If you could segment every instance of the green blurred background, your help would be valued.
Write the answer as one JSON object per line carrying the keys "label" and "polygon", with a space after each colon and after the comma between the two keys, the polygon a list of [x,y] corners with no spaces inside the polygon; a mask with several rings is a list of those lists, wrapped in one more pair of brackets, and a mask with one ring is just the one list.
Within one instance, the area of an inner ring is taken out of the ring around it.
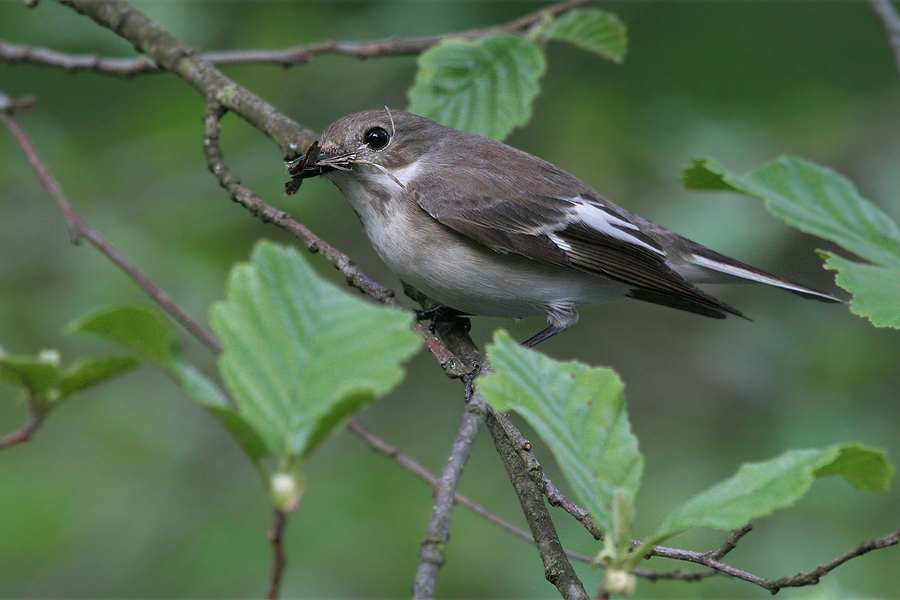
{"label": "green blurred background", "polygon": [[[561,44],[548,47],[549,68],[529,126],[513,134],[509,143],[562,166],[626,208],[735,257],[829,290],[835,289],[813,249],[828,245],[796,233],[768,216],[758,202],[733,195],[687,192],[679,184],[679,171],[693,156],[711,156],[741,173],[788,151],[842,171],[893,217],[900,218],[900,80],[879,23],[864,3],[637,2],[608,4],[628,25],[631,50],[621,67]],[[148,367],[84,394],[55,412],[30,443],[0,452],[0,597],[257,597],[263,595],[270,565],[268,502],[254,470],[218,424],[159,372]],[[638,533],[647,534],[671,506],[732,473],[743,461],[767,459],[787,449],[856,441],[886,449],[895,462],[900,458],[900,331],[877,330],[842,307],[809,302],[780,291],[747,286],[715,289],[715,294],[755,319],[716,321],[636,302],[585,310],[577,327],[541,346],[550,356],[615,367],[626,382],[631,418],[648,463],[638,505]],[[233,204],[206,170],[201,150],[201,99],[177,78],[162,73],[128,81],[98,75],[0,63],[0,89],[13,96],[36,94],[38,106],[20,119],[80,213],[191,313],[205,322],[210,303],[222,296],[227,271],[262,237],[297,243]],[[427,487],[344,432],[325,444],[308,463],[309,491],[290,523],[284,597],[407,597],[432,503]],[[63,336],[63,325],[96,306],[145,299],[136,286],[88,245],[71,246],[61,217],[4,131],[0,144],[0,346],[19,354],[59,347],[65,361],[117,350],[95,339]],[[362,40],[430,35],[508,21],[543,5],[511,2],[189,2],[139,2],[139,7],[187,43],[201,49],[281,48],[325,39]],[[798,506],[761,521],[729,559],[738,566],[771,579],[804,571],[899,527],[900,493],[862,494],[841,481],[824,480]],[[343,114],[381,106],[405,107],[415,58],[367,60],[322,56],[303,68],[226,67],[226,73],[305,125],[320,131]],[[347,253],[376,281],[398,286],[371,250],[344,198],[326,181],[309,181],[295,197],[283,198],[284,167],[276,147],[248,125],[230,117],[224,126],[223,151],[245,184]],[[458,508],[438,592],[441,597],[555,597],[534,548]],[[459,382],[446,380],[430,355],[420,354],[400,388],[359,417],[374,431],[437,471],[449,450],[463,409]],[[132,56],[129,45],[75,13],[46,0],[36,9],[0,1],[0,38],[69,52]],[[893,547],[851,562],[826,579],[836,596],[900,597],[900,551]],[[523,525],[515,495],[485,433],[461,482],[461,491],[512,521]],[[697,584],[643,582],[639,597],[766,597],[769,593],[742,582],[716,579]],[[13,431],[27,416],[15,388],[0,385],[0,431]],[[502,325],[524,340],[544,324],[477,319],[473,330],[481,342]],[[555,511],[566,544],[585,553],[598,550],[584,531]],[[725,534],[701,532],[672,539],[672,544],[701,550],[719,545]],[[184,351],[200,368],[213,373],[213,357],[185,334]],[[340,283],[342,278],[320,257],[310,257],[318,271]],[[580,564],[588,588],[596,591],[601,574]]]}

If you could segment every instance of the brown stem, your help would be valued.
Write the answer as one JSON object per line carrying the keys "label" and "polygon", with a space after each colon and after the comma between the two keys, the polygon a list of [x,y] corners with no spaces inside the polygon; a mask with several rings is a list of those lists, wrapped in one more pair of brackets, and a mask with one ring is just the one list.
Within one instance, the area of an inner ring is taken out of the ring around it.
{"label": "brown stem", "polygon": [[267,596],[268,600],[276,600],[278,597],[286,561],[283,545],[283,537],[287,524],[288,516],[286,512],[276,508],[273,510],[274,518],[272,527],[269,531],[268,536],[272,544],[273,550],[273,563],[268,594]]}
{"label": "brown stem", "polygon": [[843,564],[854,558],[864,555],[874,550],[886,548],[900,543],[900,528],[898,530],[884,537],[867,540],[855,548],[830,562],[820,565],[808,573],[803,573],[790,577],[783,578],[762,586],[774,593],[786,587],[799,587],[817,584],[821,578]]}
{"label": "brown stem", "polygon": [[31,437],[41,425],[47,414],[47,410],[37,408],[32,402],[31,405],[28,421],[18,430],[5,436],[0,439],[0,450],[4,449],[11,446],[29,441]]}

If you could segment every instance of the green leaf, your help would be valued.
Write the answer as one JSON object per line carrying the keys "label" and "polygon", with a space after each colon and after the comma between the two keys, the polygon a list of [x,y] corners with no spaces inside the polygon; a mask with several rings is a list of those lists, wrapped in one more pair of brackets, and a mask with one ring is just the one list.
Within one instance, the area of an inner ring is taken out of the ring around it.
{"label": "green leaf", "polygon": [[260,436],[233,408],[227,397],[216,384],[191,365],[180,359],[177,346],[177,333],[169,320],[154,306],[129,304],[104,308],[93,312],[71,323],[66,329],[72,332],[92,332],[108,338],[147,357],[179,384],[192,399],[209,410],[227,429],[253,461],[257,462],[268,454]]}
{"label": "green leaf", "polygon": [[403,374],[399,364],[419,348],[420,340],[410,329],[412,314],[369,304],[317,276],[297,250],[262,241],[255,248],[250,263],[235,265],[229,278],[226,300],[212,306],[211,323],[225,350],[219,362],[223,378],[243,417],[261,435],[269,451],[280,455],[305,456],[315,444],[341,425],[346,416],[374,398],[382,396],[398,384]]}
{"label": "green leaf", "polygon": [[837,271],[836,282],[840,287],[853,293],[850,309],[856,315],[868,318],[876,327],[888,327],[900,329],[900,270],[860,263],[848,260],[830,252],[822,252],[827,259],[825,265],[826,269]]}
{"label": "green leaf", "polygon": [[837,283],[855,296],[850,307],[854,313],[869,318],[875,326],[900,328],[900,227],[885,213],[871,202],[861,197],[850,181],[834,171],[796,157],[784,156],[743,176],[736,176],[712,160],[694,159],[692,166],[683,171],[682,178],[686,186],[697,189],[724,189],[737,191],[763,200],[768,211],[787,224],[800,230],[835,242],[872,265],[851,261],[827,252],[827,268],[838,271]]}
{"label": "green leaf", "polygon": [[135,369],[141,365],[135,357],[111,357],[109,358],[93,359],[87,360],[70,369],[64,376],[59,385],[61,395],[65,396],[79,391]]}
{"label": "green leaf", "polygon": [[43,351],[40,356],[23,356],[3,354],[0,358],[0,379],[25,387],[33,395],[43,395],[58,386],[61,377],[59,367],[59,354],[55,351]]}
{"label": "green leaf", "polygon": [[229,407],[222,407],[207,405],[207,409],[220,421],[255,464],[270,455],[263,439],[243,417]]}
{"label": "green leaf", "polygon": [[410,102],[409,111],[431,119],[446,126],[502,140],[517,126],[523,125],[531,119],[531,103],[539,92],[538,81],[546,69],[546,61],[542,49],[532,40],[509,34],[488,35],[476,41],[453,38],[448,39],[420,54],[416,79],[409,91]]}
{"label": "green leaf", "polygon": [[591,8],[571,10],[555,20],[548,33],[550,39],[565,41],[585,50],[592,52],[617,63],[621,63],[627,51],[627,41],[626,28],[617,15],[598,9]]}
{"label": "green leaf", "polygon": [[127,304],[98,309],[69,324],[66,329],[70,332],[90,332],[104,336],[138,353],[146,356],[158,365],[165,367],[171,364],[177,352],[177,337],[176,332],[164,315],[154,308],[145,305]]}
{"label": "green leaf", "polygon": [[739,179],[726,172],[725,168],[712,159],[702,159],[694,158],[690,167],[683,168],[682,175],[682,182],[688,189],[707,190],[723,190],[741,192]]}
{"label": "green leaf", "polygon": [[494,372],[479,378],[478,387],[489,404],[497,411],[513,410],[525,418],[549,447],[578,498],[606,533],[612,533],[612,506],[615,489],[619,488],[632,499],[638,489],[643,468],[643,458],[638,449],[637,440],[630,430],[621,381],[612,369],[592,368],[577,362],[561,363],[519,345],[503,330],[494,335],[494,343],[488,346],[488,356]]}
{"label": "green leaf", "polygon": [[876,492],[886,492],[893,468],[886,458],[883,451],[857,445],[839,445],[832,448],[837,448],[839,452],[838,456],[831,462],[819,468],[815,473],[816,477],[839,475],[843,477],[856,488]]}
{"label": "green leaf", "polygon": [[702,492],[671,513],[647,545],[653,545],[690,527],[709,527],[726,530],[742,527],[751,521],[792,505],[807,493],[815,478],[831,475],[841,475],[856,487],[883,492],[893,469],[881,451],[854,445],[837,445],[823,449],[792,450],[770,461],[744,464],[735,476]]}

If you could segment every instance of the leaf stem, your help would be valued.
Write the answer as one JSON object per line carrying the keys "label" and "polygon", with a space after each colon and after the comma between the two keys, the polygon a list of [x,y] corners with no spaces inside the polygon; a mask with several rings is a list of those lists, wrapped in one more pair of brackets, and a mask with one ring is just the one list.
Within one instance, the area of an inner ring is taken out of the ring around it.
{"label": "leaf stem", "polygon": [[283,546],[283,539],[288,520],[288,513],[277,508],[273,510],[273,525],[269,531],[268,536],[272,544],[273,552],[273,563],[268,594],[267,596],[268,600],[277,600],[279,593],[283,574],[286,563],[286,559]]}

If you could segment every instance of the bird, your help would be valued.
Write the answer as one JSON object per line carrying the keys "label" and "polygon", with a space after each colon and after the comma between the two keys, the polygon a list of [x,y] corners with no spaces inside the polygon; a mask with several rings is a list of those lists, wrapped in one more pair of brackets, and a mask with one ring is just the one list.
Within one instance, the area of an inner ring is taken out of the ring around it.
{"label": "bird", "polygon": [[288,164],[287,194],[296,192],[305,178],[322,177],[334,183],[349,201],[375,251],[392,272],[456,315],[524,318],[544,315],[549,325],[522,344],[531,347],[565,330],[577,321],[579,308],[630,298],[719,319],[729,314],[746,318],[741,312],[699,288],[695,284],[753,282],[787,290],[805,298],[828,302],[843,302],[837,298],[718,253],[617,206],[582,181],[549,162],[495,140],[445,126],[408,112],[386,108],[353,113],[332,123],[304,155]]}

